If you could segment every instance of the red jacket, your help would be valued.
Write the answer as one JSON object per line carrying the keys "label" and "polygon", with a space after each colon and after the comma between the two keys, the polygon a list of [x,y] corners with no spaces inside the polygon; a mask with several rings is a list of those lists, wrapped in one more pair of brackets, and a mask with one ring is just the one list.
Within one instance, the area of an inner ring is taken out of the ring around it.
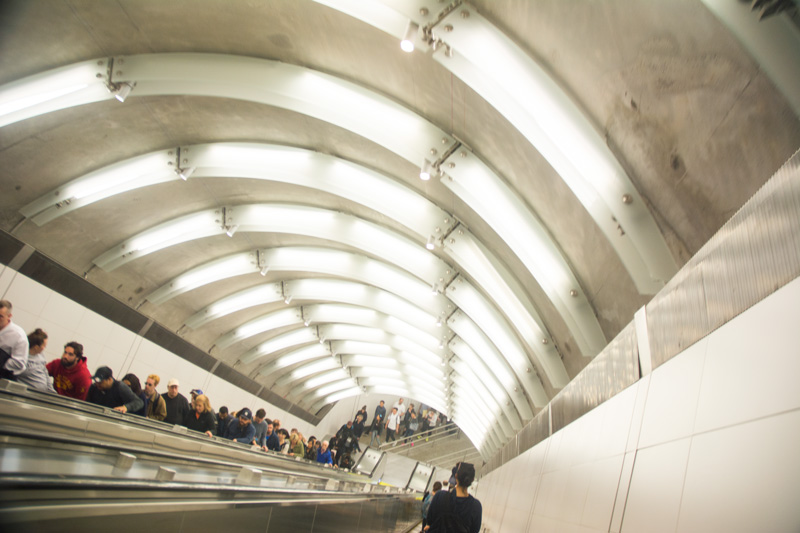
{"label": "red jacket", "polygon": [[63,367],[60,358],[52,361],[46,365],[47,370],[50,376],[54,377],[54,387],[58,394],[85,401],[92,381],[90,373],[86,364],[86,360],[82,358],[70,367]]}

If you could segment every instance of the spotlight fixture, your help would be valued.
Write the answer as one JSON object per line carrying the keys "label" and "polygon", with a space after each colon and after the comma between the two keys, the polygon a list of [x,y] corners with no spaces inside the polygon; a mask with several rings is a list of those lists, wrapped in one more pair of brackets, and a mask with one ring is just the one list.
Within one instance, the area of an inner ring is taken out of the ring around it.
{"label": "spotlight fixture", "polygon": [[311,322],[309,319],[305,319],[307,320],[304,320],[304,325],[305,327],[309,327]]}
{"label": "spotlight fixture", "polygon": [[115,98],[120,102],[124,102],[131,92],[134,86],[129,83],[119,83],[114,93]]}
{"label": "spotlight fixture", "polygon": [[426,181],[430,180],[433,171],[433,167],[431,163],[425,158],[421,167],[419,175],[420,179]]}
{"label": "spotlight fixture", "polygon": [[436,294],[437,296],[438,292],[436,284],[432,284],[431,289],[431,294],[435,296]]}
{"label": "spotlight fixture", "polygon": [[176,172],[181,179],[185,181],[193,174],[196,168],[197,167],[189,167],[187,168],[180,168],[176,169]]}
{"label": "spotlight fixture", "polygon": [[227,236],[232,237],[234,236],[239,227],[239,225],[235,225],[228,227],[226,231]]}
{"label": "spotlight fixture", "polygon": [[415,47],[414,42],[417,36],[419,28],[418,24],[410,20],[407,26],[402,40],[400,44],[402,50],[408,53],[414,52]]}
{"label": "spotlight fixture", "polygon": [[[434,238],[432,235],[428,237],[426,244],[426,249],[430,250],[434,250],[435,246],[434,242]],[[434,287],[434,292],[435,290],[435,285]]]}
{"label": "spotlight fixture", "polygon": [[266,276],[270,269],[269,265],[265,265],[260,269],[260,273],[262,276]]}
{"label": "spotlight fixture", "polygon": [[287,304],[287,305],[291,303],[293,297],[291,294],[287,296],[284,299],[285,304]]}

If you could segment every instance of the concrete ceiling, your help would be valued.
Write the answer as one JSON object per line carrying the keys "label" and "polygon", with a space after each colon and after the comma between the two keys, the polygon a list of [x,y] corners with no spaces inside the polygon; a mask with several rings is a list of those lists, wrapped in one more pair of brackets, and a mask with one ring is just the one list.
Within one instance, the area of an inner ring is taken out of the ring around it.
{"label": "concrete ceiling", "polygon": [[[22,217],[19,209],[82,175],[135,156],[201,143],[246,142],[285,145],[330,155],[378,172],[420,194],[463,223],[512,275],[520,298],[534,306],[571,379],[597,354],[581,350],[571,326],[526,264],[490,223],[437,178],[421,182],[418,164],[386,148],[384,143],[287,107],[193,93],[137,95],[137,87],[123,104],[113,99],[53,111],[0,127],[0,227],[106,291],[270,388],[281,374],[260,375],[258,371],[286,350],[246,365],[239,356],[268,339],[297,328],[291,325],[252,337],[224,349],[213,347],[216,339],[253,318],[287,306],[282,301],[239,311],[194,330],[181,327],[188,317],[221,298],[261,283],[330,276],[311,272],[272,272],[239,276],[207,285],[156,305],[143,298],[187,270],[227,255],[262,248],[308,245],[364,253],[338,241],[296,234],[241,232],[189,241],[139,258],[109,272],[93,266],[93,259],[140,232],[182,215],[229,206],[263,203],[301,204],[351,214],[390,229],[424,247],[425,239],[380,211],[319,189],[265,180],[209,178],[172,181],[119,194],[71,212],[42,227]],[[481,15],[547,73],[579,109],[634,185],[677,269],[800,147],[800,122],[791,105],[739,41],[701,1],[649,1],[477,0],[458,7]],[[20,0],[4,2],[0,16],[0,85],[82,61],[168,53],[212,53],[272,60],[325,73],[391,99],[462,142],[534,213],[570,267],[606,341],[613,338],[653,294],[638,289],[615,248],[580,199],[529,140],[494,107],[428,51],[402,52],[397,37],[331,7],[307,0],[242,1],[208,0]],[[558,392],[517,329],[511,328],[550,398]],[[314,404],[292,394],[291,384],[273,389],[308,409]],[[453,265],[440,246],[431,252]],[[447,9],[442,2],[412,2]]]}

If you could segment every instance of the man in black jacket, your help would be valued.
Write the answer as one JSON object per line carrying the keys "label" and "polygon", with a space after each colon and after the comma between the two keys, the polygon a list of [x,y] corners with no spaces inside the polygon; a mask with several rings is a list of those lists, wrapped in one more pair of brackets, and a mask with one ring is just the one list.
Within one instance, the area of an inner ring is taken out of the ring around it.
{"label": "man in black jacket", "polygon": [[167,415],[163,422],[175,425],[184,425],[186,417],[190,411],[189,403],[185,396],[178,392],[179,384],[178,380],[174,378],[168,382],[168,391],[162,395],[167,407]]}
{"label": "man in black jacket", "polygon": [[97,369],[93,378],[94,383],[90,387],[87,397],[88,402],[110,408],[123,413],[129,412],[134,413],[143,407],[143,400],[135,395],[125,383],[115,380],[111,369],[105,365]]}

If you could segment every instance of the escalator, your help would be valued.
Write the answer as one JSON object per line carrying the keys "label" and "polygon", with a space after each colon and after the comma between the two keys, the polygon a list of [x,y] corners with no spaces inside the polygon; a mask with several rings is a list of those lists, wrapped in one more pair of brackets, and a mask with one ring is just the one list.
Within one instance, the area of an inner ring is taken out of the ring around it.
{"label": "escalator", "polygon": [[[335,470],[301,459],[253,450],[250,446],[206,436],[180,428],[57,396],[27,390],[17,384],[4,381],[0,383],[0,530],[5,531],[138,531],[156,530],[160,531],[357,532],[405,532],[419,522],[421,493],[410,488],[384,486],[371,477],[375,465],[365,465],[357,472]],[[412,476],[415,488],[426,485],[419,469]]]}

